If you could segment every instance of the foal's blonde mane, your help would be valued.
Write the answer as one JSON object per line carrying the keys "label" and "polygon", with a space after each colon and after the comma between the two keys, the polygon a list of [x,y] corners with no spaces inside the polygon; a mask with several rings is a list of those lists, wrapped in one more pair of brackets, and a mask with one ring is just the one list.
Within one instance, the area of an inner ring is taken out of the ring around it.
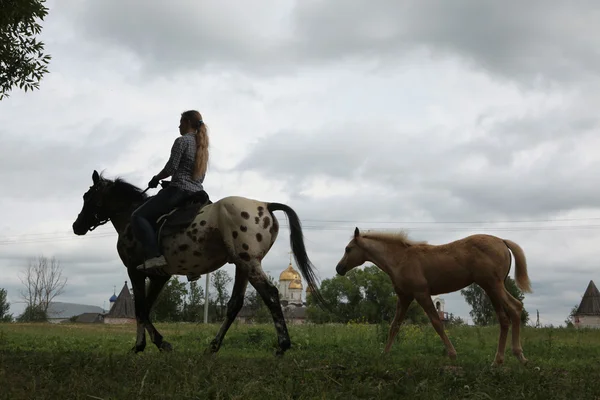
{"label": "foal's blonde mane", "polygon": [[389,244],[399,244],[408,247],[416,245],[428,244],[426,241],[416,241],[408,238],[408,234],[404,231],[394,232],[368,231],[368,232],[360,234],[360,237],[375,240]]}

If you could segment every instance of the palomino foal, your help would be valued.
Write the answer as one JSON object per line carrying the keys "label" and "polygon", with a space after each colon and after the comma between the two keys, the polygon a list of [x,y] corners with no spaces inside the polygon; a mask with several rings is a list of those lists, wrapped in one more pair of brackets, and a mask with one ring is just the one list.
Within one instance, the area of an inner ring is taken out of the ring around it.
{"label": "palomino foal", "polygon": [[511,264],[510,249],[515,257],[515,278],[517,286],[524,292],[531,292],[525,256],[520,246],[512,241],[489,235],[477,234],[442,245],[430,245],[425,242],[417,242],[409,240],[404,232],[395,234],[376,232],[360,233],[357,227],[354,234],[336,268],[337,273],[343,276],[350,270],[368,261],[373,263],[388,275],[391,279],[398,298],[395,316],[391,324],[388,340],[384,352],[388,354],[411,302],[415,300],[421,305],[444,344],[450,358],[455,360],[457,353],[444,331],[443,325],[430,296],[457,291],[473,283],[478,284],[488,295],[496,311],[500,325],[500,335],[494,365],[503,363],[508,330],[512,321],[512,352],[523,365],[527,363],[520,341],[520,318],[523,307],[522,303],[511,295],[504,286],[504,282],[509,273]]}

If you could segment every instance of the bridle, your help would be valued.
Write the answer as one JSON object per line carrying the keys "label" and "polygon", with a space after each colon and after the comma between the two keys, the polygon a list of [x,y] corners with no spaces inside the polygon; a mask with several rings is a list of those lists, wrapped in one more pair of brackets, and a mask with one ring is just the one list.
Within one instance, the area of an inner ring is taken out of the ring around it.
{"label": "bridle", "polygon": [[[90,232],[103,225],[109,222],[110,221],[110,217],[109,217],[104,214],[100,212],[100,206],[96,204],[92,207],[96,208],[92,214],[95,221],[88,229],[89,233]],[[147,187],[142,193],[145,193],[151,187]]]}
{"label": "bridle", "polygon": [[100,212],[100,208],[98,205],[94,205],[95,210],[92,214],[91,219],[92,217],[95,221],[88,229],[90,232],[103,225],[109,222],[110,221],[110,217],[109,217],[104,214]]}
{"label": "bridle", "polygon": [[[109,221],[110,221],[110,218],[106,218],[104,219],[99,221],[88,228],[89,233],[98,227],[105,224]],[[94,217],[98,218],[97,216]]]}

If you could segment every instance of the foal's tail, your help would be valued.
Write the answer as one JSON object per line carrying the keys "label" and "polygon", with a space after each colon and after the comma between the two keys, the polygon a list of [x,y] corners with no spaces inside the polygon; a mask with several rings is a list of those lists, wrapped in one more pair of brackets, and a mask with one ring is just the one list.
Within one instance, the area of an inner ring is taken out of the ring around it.
{"label": "foal's tail", "polygon": [[290,207],[284,204],[278,203],[267,203],[267,209],[272,213],[275,211],[284,211],[288,218],[290,227],[290,242],[293,254],[300,271],[307,282],[309,287],[313,291],[312,295],[317,300],[317,304],[323,309],[328,308],[326,302],[317,287],[317,278],[315,274],[314,267],[309,259],[305,248],[302,229],[300,221],[295,211]]}
{"label": "foal's tail", "polygon": [[524,292],[531,293],[532,291],[530,281],[528,276],[526,258],[523,249],[516,243],[512,241],[507,239],[503,239],[503,241],[507,247],[511,250],[514,256],[515,260],[515,280],[518,287]]}

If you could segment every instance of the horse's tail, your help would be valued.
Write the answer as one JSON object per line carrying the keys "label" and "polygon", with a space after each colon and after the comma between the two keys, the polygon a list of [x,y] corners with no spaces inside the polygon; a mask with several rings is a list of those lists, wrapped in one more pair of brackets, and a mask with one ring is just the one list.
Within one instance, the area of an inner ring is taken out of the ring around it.
{"label": "horse's tail", "polygon": [[514,256],[515,260],[515,280],[518,287],[524,292],[530,293],[532,292],[531,285],[527,270],[527,265],[525,255],[523,249],[516,243],[512,241],[507,239],[503,239],[503,241],[507,247],[511,250]]}
{"label": "horse's tail", "polygon": [[305,248],[302,229],[300,221],[295,211],[290,207],[284,204],[278,203],[267,203],[267,209],[272,213],[275,211],[282,211],[287,215],[290,228],[290,242],[293,254],[300,271],[307,282],[309,287],[313,291],[312,296],[317,300],[317,304],[323,309],[328,308],[326,302],[317,287],[317,276],[316,278],[314,267],[309,259]]}

